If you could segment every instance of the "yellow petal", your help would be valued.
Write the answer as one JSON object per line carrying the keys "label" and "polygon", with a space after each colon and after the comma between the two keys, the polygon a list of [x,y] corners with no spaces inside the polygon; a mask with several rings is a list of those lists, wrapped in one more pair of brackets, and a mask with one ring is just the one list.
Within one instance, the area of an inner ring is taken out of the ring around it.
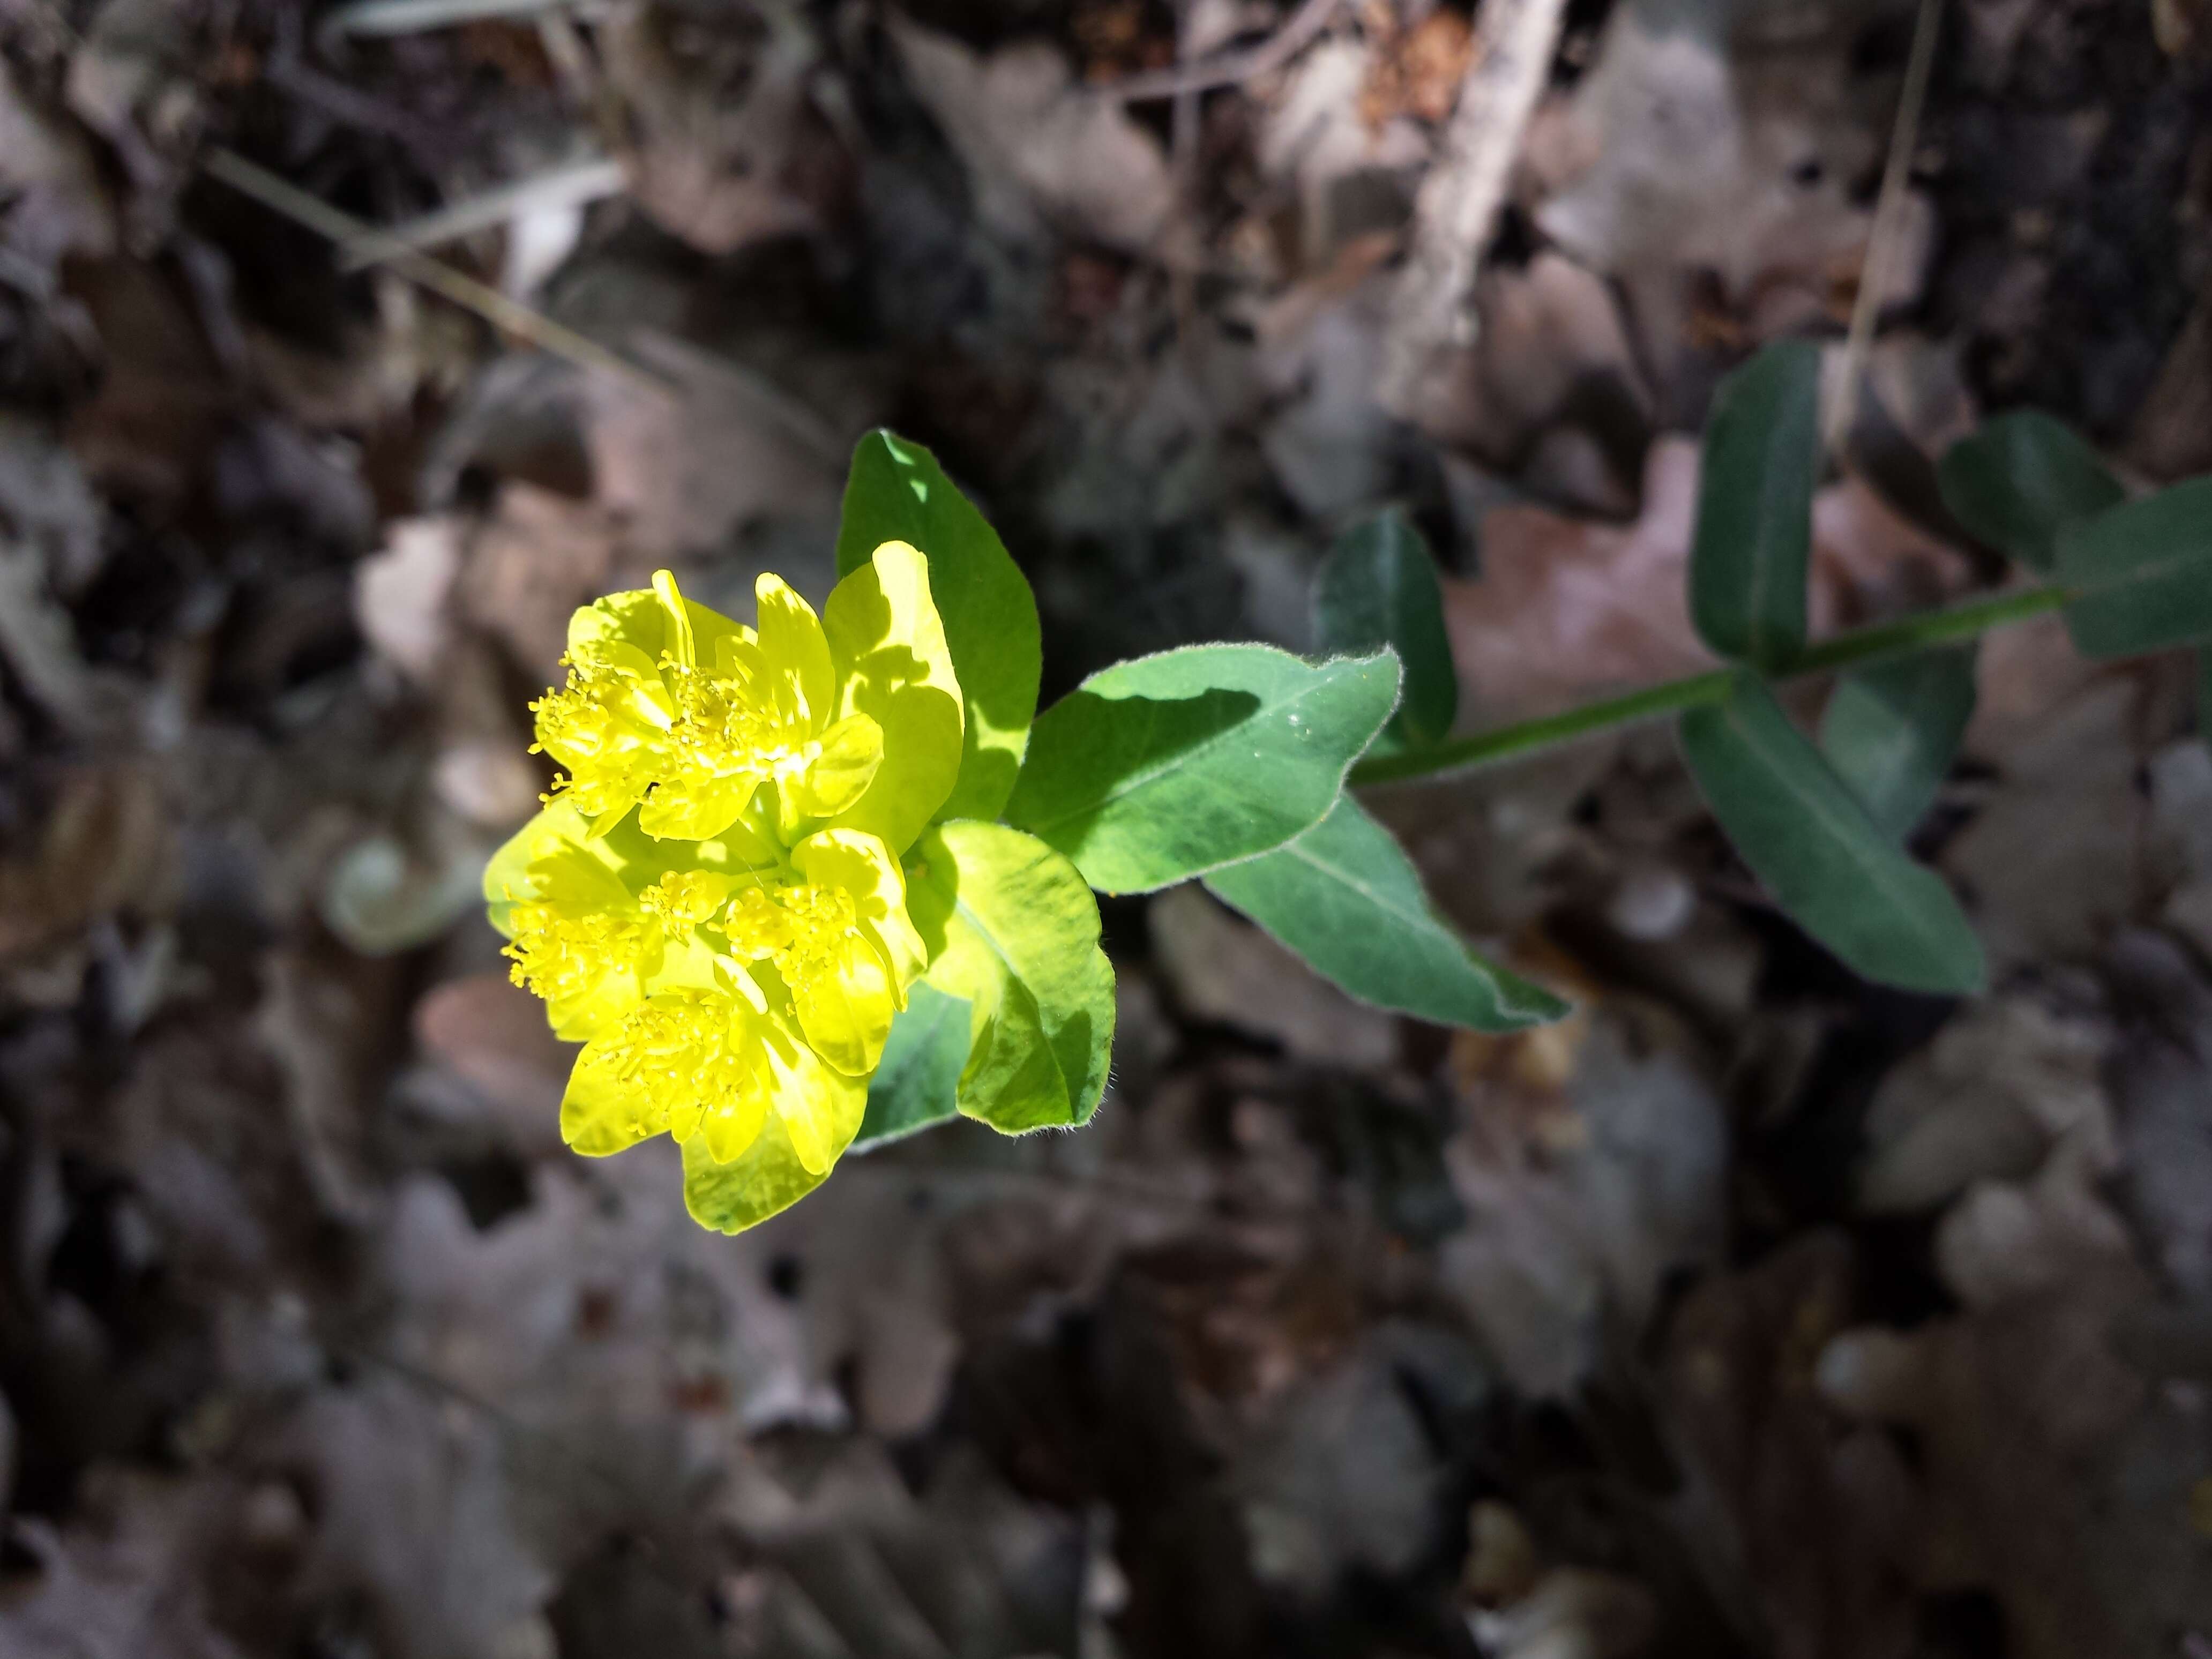
{"label": "yellow petal", "polygon": [[830,647],[822,624],[811,606],[780,577],[764,572],[756,581],[759,650],[776,678],[779,705],[806,733],[820,732],[836,715],[836,684]]}
{"label": "yellow petal", "polygon": [[793,863],[812,884],[841,888],[852,896],[860,928],[881,951],[891,968],[899,1005],[903,1006],[904,991],[927,966],[927,951],[907,914],[904,877],[897,861],[880,837],[849,830],[832,829],[805,838],[793,849]]}
{"label": "yellow petal", "polygon": [[483,896],[492,908],[494,925],[511,936],[501,909],[512,902],[537,897],[537,890],[529,872],[531,865],[566,848],[580,847],[589,836],[589,826],[566,798],[556,798],[534,816],[493,854],[484,869]]}
{"label": "yellow petal", "polygon": [[795,1016],[809,1045],[831,1066],[848,1076],[866,1077],[878,1064],[898,1000],[889,967],[866,940],[848,935],[831,946],[827,964],[790,982]]}
{"label": "yellow petal", "polygon": [[878,549],[870,563],[848,575],[832,592],[824,611],[824,625],[839,682],[840,714],[866,713],[884,731],[884,761],[866,792],[836,820],[840,826],[874,833],[896,852],[910,844],[946,799],[958,775],[964,716],[961,691],[929,586],[927,560],[906,543],[891,542]]}
{"label": "yellow petal", "polygon": [[731,1100],[700,1113],[693,1133],[678,1136],[680,1140],[699,1139],[715,1163],[729,1163],[740,1156],[758,1139],[766,1121],[772,1097],[769,1076],[764,1070],[755,1074],[748,1087]]}
{"label": "yellow petal", "polygon": [[832,817],[854,803],[871,784],[884,757],[882,729],[867,715],[855,714],[835,723],[821,736],[821,754],[801,773],[781,784],[787,817],[794,829],[800,823]]}
{"label": "yellow petal", "polygon": [[865,1079],[837,1074],[820,1060],[806,1046],[777,1026],[771,1026],[766,1050],[774,1079],[773,1100],[779,1119],[801,1168],[815,1176],[828,1171],[856,1134],[866,1109],[866,1089]]}
{"label": "yellow petal", "polygon": [[568,655],[573,662],[581,663],[595,659],[611,646],[620,642],[641,652],[650,660],[659,658],[665,629],[654,592],[649,589],[612,592],[573,612],[567,634]]}
{"label": "yellow petal", "polygon": [[664,1131],[668,1127],[667,1110],[645,1091],[622,1079],[604,1040],[587,1043],[572,1070],[560,1108],[560,1127],[564,1142],[578,1153],[596,1157],[612,1155]]}
{"label": "yellow petal", "polygon": [[722,1162],[736,1157],[757,1137],[780,1085],[764,1041],[776,1028],[765,1014],[720,991],[683,990],[655,995],[586,1046],[572,1078],[562,1115],[563,1136],[580,1152],[611,1152],[665,1129],[681,1142],[698,1139]]}
{"label": "yellow petal", "polygon": [[664,617],[664,650],[679,666],[695,667],[698,661],[696,644],[684,599],[678,588],[672,573],[665,569],[654,572],[652,585]]}
{"label": "yellow petal", "polygon": [[682,596],[673,574],[663,569],[654,574],[653,589],[640,595],[653,611],[654,632],[650,641],[631,640],[657,664],[664,654],[684,667],[714,663],[723,638],[750,638],[750,630],[720,612]]}
{"label": "yellow petal", "polygon": [[703,842],[722,836],[739,820],[762,780],[757,774],[743,773],[696,782],[663,783],[643,799],[639,813],[639,827],[653,838]]}

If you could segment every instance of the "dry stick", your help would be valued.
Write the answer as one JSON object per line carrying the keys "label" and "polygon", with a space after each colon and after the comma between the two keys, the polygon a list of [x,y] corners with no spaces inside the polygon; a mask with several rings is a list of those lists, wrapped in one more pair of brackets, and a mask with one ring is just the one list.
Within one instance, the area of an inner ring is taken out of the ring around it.
{"label": "dry stick", "polygon": [[557,9],[568,9],[573,0],[357,0],[356,3],[343,7],[326,19],[318,33],[376,37],[426,31],[486,20],[525,17]]}
{"label": "dry stick", "polygon": [[1403,416],[1439,352],[1469,343],[1474,325],[1466,306],[1491,229],[1504,197],[1525,129],[1547,79],[1562,25],[1565,0],[1484,0],[1475,59],[1462,85],[1445,141],[1444,155],[1423,183],[1418,202],[1411,256],[1392,307],[1384,338],[1384,361],[1376,395],[1384,406]]}
{"label": "dry stick", "polygon": [[371,232],[366,240],[347,239],[337,248],[341,268],[349,271],[391,261],[394,246],[420,252],[503,223],[532,212],[583,206],[622,192],[627,186],[626,174],[618,161],[595,157],[558,166],[529,178],[500,185],[396,225]]}
{"label": "dry stick", "polygon": [[227,149],[213,149],[202,159],[203,172],[337,243],[358,246],[398,274],[486,319],[496,326],[543,350],[586,368],[600,370],[664,395],[676,389],[668,380],[633,363],[606,347],[360,221]]}
{"label": "dry stick", "polygon": [[1176,97],[1240,83],[1280,66],[1323,30],[1342,0],[1304,0],[1300,8],[1275,35],[1251,48],[1227,52],[1207,61],[1136,75],[1097,90],[1102,97],[1125,102]]}
{"label": "dry stick", "polygon": [[1942,0],[1921,0],[1879,198],[1847,334],[1841,373],[1828,386],[1822,433],[1830,454],[1841,454],[1857,409],[1860,386],[1887,281],[1889,266],[1902,231],[1902,215],[1918,124],[1924,104],[1942,13]]}

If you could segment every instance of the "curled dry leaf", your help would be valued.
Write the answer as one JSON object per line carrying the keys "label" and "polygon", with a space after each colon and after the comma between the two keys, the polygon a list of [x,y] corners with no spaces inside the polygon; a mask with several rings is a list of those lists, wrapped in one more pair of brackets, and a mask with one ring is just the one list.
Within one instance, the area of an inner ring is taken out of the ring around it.
{"label": "curled dry leaf", "polygon": [[[1645,462],[1641,516],[1630,526],[1573,518],[1532,504],[1498,507],[1481,518],[1479,534],[1482,574],[1475,581],[1445,580],[1446,614],[1468,706],[1495,720],[1554,710],[1596,694],[1715,666],[1690,624],[1684,593],[1688,550],[1695,523],[1699,459],[1696,444],[1671,435],[1653,442]],[[1856,478],[1846,477],[1816,495],[1810,612],[1814,632],[1888,612],[1906,597],[1921,605],[1956,590],[1968,574],[1959,556],[1903,520]]]}
{"label": "curled dry leaf", "polygon": [[1004,236],[1029,240],[1048,227],[1131,253],[1162,254],[1175,214],[1175,194],[1164,155],[1157,140],[1132,119],[1118,100],[1098,97],[1074,82],[1058,49],[1042,43],[1018,43],[981,56],[954,40],[893,13],[887,24],[908,81],[970,173],[981,218]]}
{"label": "curled dry leaf", "polygon": [[137,767],[82,767],[63,775],[33,851],[0,861],[0,963],[21,960],[120,908],[154,898],[165,884],[170,844],[171,814],[155,775]]}
{"label": "curled dry leaf", "polygon": [[1356,1002],[1312,973],[1291,951],[1233,915],[1192,883],[1172,889],[1152,901],[1147,912],[1153,950],[1180,1001],[1189,1013],[1280,1042],[1290,1053],[1319,1062],[1356,1069],[1387,1066],[1396,1055],[1397,1042],[1393,1017]]}
{"label": "curled dry leaf", "polygon": [[629,108],[631,146],[625,157],[635,200],[664,228],[708,254],[727,254],[752,242],[823,228],[845,191],[847,164],[807,91],[821,56],[810,24],[799,11],[780,5],[723,8],[709,12],[678,5],[643,4],[619,9],[599,35],[609,81]]}

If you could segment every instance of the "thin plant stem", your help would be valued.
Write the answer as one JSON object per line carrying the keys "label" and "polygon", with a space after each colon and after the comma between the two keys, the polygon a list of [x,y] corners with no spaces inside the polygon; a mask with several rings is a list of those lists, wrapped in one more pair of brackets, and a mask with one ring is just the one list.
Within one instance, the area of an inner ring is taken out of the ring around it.
{"label": "thin plant stem", "polygon": [[544,351],[665,396],[675,389],[662,377],[632,362],[609,348],[432,258],[386,231],[357,220],[233,152],[216,146],[202,156],[201,171],[276,212],[344,246],[356,250],[407,280],[435,293]]}
{"label": "thin plant stem", "polygon": [[[1479,769],[1608,729],[1722,700],[1741,670],[1723,668],[1694,674],[1568,710],[1479,732],[1412,752],[1370,757],[1354,765],[1348,781],[1355,786],[1402,782]],[[1770,676],[1781,681],[1877,661],[1969,639],[2056,611],[2079,596],[2074,590],[2055,586],[2039,586],[1844,633],[1808,647]]]}
{"label": "thin plant stem", "polygon": [[1888,283],[1889,269],[1903,234],[1905,210],[1912,160],[1940,30],[1942,0],[1921,0],[1884,172],[1849,325],[1841,373],[1832,384],[1822,426],[1827,449],[1839,454],[1859,405],[1862,380]]}

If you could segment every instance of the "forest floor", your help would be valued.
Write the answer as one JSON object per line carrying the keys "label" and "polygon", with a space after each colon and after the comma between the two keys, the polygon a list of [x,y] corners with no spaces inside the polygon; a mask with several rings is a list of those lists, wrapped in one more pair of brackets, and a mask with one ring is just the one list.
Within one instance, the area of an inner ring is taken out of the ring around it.
{"label": "forest floor", "polygon": [[[1913,846],[1960,890],[1991,957],[1991,991],[1963,1003],[1870,988],[1782,920],[1725,849],[1662,727],[1627,729],[1513,767],[1372,795],[1469,938],[1578,1001],[1567,1023],[1503,1040],[1424,1026],[1349,1002],[1194,887],[1103,907],[1121,990],[1114,1083],[1091,1128],[1015,1142],[963,1123],[853,1161],[796,1210],[732,1240],[688,1221],[665,1143],[589,1164],[561,1146],[554,1115],[567,1063],[482,917],[477,873],[546,785],[526,730],[572,607],[668,565],[702,600],[739,611],[759,569],[825,592],[846,456],[878,423],[931,445],[996,521],[1040,596],[1048,700],[1109,659],[1202,638],[1307,642],[1311,571],[1346,524],[1401,503],[1441,558],[1466,725],[1503,720],[1705,665],[1681,598],[1704,416],[1718,377],[1778,334],[1841,341],[1859,286],[1916,13],[1882,0],[1571,0],[1473,288],[1474,336],[1438,343],[1403,396],[1376,397],[1405,260],[1487,21],[1449,0],[609,1],[443,20],[396,0],[0,0],[0,1651],[11,1659],[2212,1659],[2212,772],[2188,660],[2086,663],[2052,621],[1989,639],[1964,756]],[[2212,14],[2203,0],[1960,0],[1942,18],[1857,414],[1815,513],[1816,626],[1878,621],[2002,579],[1942,514],[1931,459],[1985,412],[2029,404],[2074,422],[2136,484],[2212,470]],[[493,325],[337,229],[396,227],[499,192],[430,252],[526,309]]]}

